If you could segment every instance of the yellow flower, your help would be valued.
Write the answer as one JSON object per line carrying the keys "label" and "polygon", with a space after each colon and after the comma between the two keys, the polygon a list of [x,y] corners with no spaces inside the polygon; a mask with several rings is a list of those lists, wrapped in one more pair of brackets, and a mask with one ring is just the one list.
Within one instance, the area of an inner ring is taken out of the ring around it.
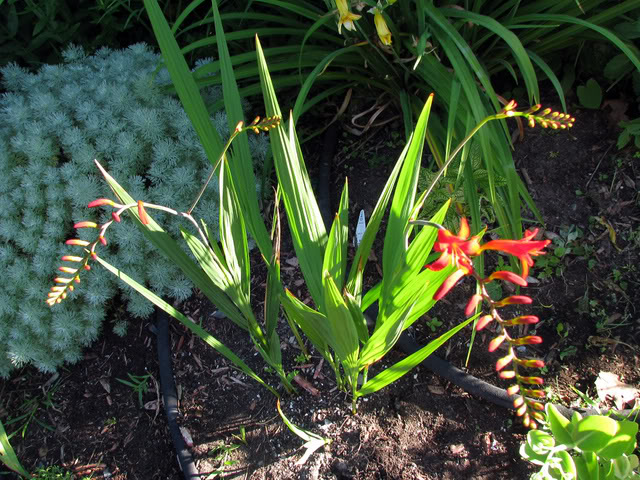
{"label": "yellow flower", "polygon": [[377,31],[379,37],[381,41],[384,45],[391,45],[392,41],[391,38],[391,33],[389,30],[385,20],[380,11],[376,9],[374,15],[374,21]]}
{"label": "yellow flower", "polygon": [[338,24],[338,32],[341,33],[341,28],[343,24],[347,30],[354,31],[356,28],[354,22],[362,17],[349,11],[348,0],[336,0],[336,5],[339,12],[340,18]]}

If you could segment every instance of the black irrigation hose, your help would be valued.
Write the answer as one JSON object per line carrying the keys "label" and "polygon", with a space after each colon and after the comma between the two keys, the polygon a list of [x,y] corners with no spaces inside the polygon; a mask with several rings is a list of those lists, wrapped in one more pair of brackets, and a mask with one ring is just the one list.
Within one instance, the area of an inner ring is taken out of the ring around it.
{"label": "black irrigation hose", "polygon": [[157,309],[156,315],[157,350],[162,396],[168,425],[180,467],[186,480],[192,480],[201,478],[199,473],[195,466],[193,457],[188,449],[181,433],[177,422],[178,412],[178,399],[173,374],[168,331],[168,316],[164,311]]}
{"label": "black irrigation hose", "polygon": [[[467,392],[475,396],[486,400],[496,405],[511,409],[515,409],[513,405],[514,396],[509,396],[506,391],[480,379],[464,372],[442,359],[432,354],[423,361],[422,366],[426,367],[441,377],[462,388]],[[622,410],[616,410],[598,411],[594,409],[570,409],[562,405],[553,404],[566,418],[571,418],[574,412],[578,412],[584,416],[596,415],[600,414],[605,415],[609,414],[616,417],[630,419],[640,423],[640,415],[635,410],[636,418],[632,418],[634,411],[630,409]],[[404,353],[411,354],[422,348],[405,330],[398,340],[397,345]]]}

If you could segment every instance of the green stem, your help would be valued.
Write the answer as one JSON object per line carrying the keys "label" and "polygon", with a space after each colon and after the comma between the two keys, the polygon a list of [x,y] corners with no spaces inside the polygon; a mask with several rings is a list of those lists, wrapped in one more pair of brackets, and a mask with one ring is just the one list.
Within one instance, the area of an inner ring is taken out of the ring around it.
{"label": "green stem", "polygon": [[236,129],[231,135],[224,147],[222,152],[204,184],[201,188],[196,197],[193,203],[187,212],[187,214],[191,214],[191,213],[196,206],[202,196],[208,185],[212,179],[215,172],[218,168],[221,162],[224,158],[232,142],[237,135],[245,129],[238,130]]}
{"label": "green stem", "polygon": [[465,145],[488,121],[500,118],[506,118],[498,115],[490,115],[484,119],[475,127],[471,131],[462,141],[449,156],[446,161],[442,167],[438,172],[436,176],[432,181],[424,198],[428,197],[440,178],[453,160]]}

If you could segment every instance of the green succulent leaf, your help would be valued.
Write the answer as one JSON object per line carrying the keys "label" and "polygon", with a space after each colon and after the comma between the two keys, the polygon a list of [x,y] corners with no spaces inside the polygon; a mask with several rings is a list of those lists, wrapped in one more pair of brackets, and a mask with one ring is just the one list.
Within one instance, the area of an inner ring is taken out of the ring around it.
{"label": "green succulent leaf", "polygon": [[565,450],[562,450],[555,453],[555,457],[560,461],[556,465],[549,470],[552,475],[556,474],[559,476],[553,478],[557,478],[565,480],[578,480],[577,472],[573,457]]}
{"label": "green succulent leaf", "polygon": [[543,454],[549,451],[554,447],[556,443],[553,436],[541,430],[530,430],[527,435],[527,442],[531,447],[533,451],[539,454]]}
{"label": "green succulent leaf", "polygon": [[604,449],[613,438],[618,431],[618,424],[614,419],[597,415],[587,417],[580,421],[572,433],[572,438],[576,446],[583,451],[596,453]]}
{"label": "green succulent leaf", "polygon": [[545,464],[549,453],[538,453],[534,451],[529,443],[522,443],[519,452],[521,457],[530,462],[536,465],[541,466]]}
{"label": "green succulent leaf", "polygon": [[618,429],[615,435],[602,450],[601,449],[598,453],[600,457],[606,459],[613,459],[625,454],[631,454],[634,450],[636,446],[636,436],[638,432],[638,423],[626,420],[616,421]]}
{"label": "green succulent leaf", "polygon": [[553,404],[547,403],[546,407],[547,419],[554,437],[559,444],[569,445],[573,445],[573,440],[571,436],[571,422],[561,414]]}

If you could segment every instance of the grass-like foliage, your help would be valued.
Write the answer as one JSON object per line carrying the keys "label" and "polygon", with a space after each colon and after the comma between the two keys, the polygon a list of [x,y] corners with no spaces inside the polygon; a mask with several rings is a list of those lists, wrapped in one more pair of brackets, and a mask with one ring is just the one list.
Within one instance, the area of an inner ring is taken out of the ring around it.
{"label": "grass-like foliage", "polygon": [[[75,301],[50,309],[42,301],[42,296],[49,288],[56,261],[65,251],[63,243],[70,233],[73,222],[84,218],[86,205],[98,195],[109,190],[100,180],[92,160],[98,158],[121,179],[128,190],[153,202],[168,203],[186,209],[210,171],[207,157],[191,123],[179,101],[162,88],[171,82],[166,70],[160,70],[161,57],[143,43],[124,50],[101,49],[91,57],[78,47],[69,47],[64,53],[64,64],[43,66],[37,73],[31,73],[12,63],[1,69],[3,85],[7,92],[0,100],[0,191],[4,207],[0,211],[0,267],[13,288],[0,291],[0,376],[7,376],[13,367],[30,363],[44,371],[51,371],[66,361],[71,362],[81,359],[81,348],[96,338],[105,316],[105,309],[118,291],[118,283],[102,270],[90,271],[82,279],[88,284]],[[136,280],[169,297],[180,299],[190,295],[192,287],[183,276],[171,269],[166,260],[149,246],[140,231],[114,228],[105,256],[125,267]],[[218,193],[215,181],[202,197],[195,214],[206,220],[212,232],[217,232]],[[126,287],[121,293],[129,312],[138,318],[151,314],[153,306]],[[259,163],[265,155],[269,144],[254,136],[248,145]],[[229,137],[226,114],[218,113],[210,118],[222,137]],[[222,96],[218,87],[203,91],[206,103],[214,102]],[[118,333],[124,333],[127,324],[116,323]]]}
{"label": "grass-like foliage", "polygon": [[[363,92],[372,100],[363,109],[382,106],[391,100],[401,109],[407,140],[429,93],[434,92],[439,100],[431,114],[427,140],[435,160],[433,171],[441,167],[453,146],[465,136],[468,129],[506,104],[500,89],[505,76],[518,84],[529,105],[540,102],[539,83],[549,81],[566,111],[564,92],[558,73],[550,66],[564,62],[564,54],[579,51],[583,42],[595,39],[613,44],[636,68],[640,68],[640,58],[611,28],[625,14],[638,8],[637,0],[617,2],[563,0],[454,2],[367,0],[360,2],[345,0],[325,0],[321,3],[302,0],[256,0],[240,13],[227,4],[222,16],[230,39],[243,46],[242,51],[232,51],[231,61],[242,84],[241,95],[260,93],[254,55],[248,43],[256,33],[260,36],[276,89],[292,86],[301,86],[293,111],[293,121],[331,95],[346,96],[347,89]],[[480,195],[488,200],[502,229],[501,234],[512,239],[522,235],[521,208],[524,203],[540,218],[534,203],[514,167],[506,124],[496,121],[477,134],[485,181],[476,185],[470,166],[463,165],[464,178],[461,184],[474,231],[481,229]],[[221,68],[215,62],[200,69],[196,73],[198,84],[220,83],[220,78],[202,77]],[[220,39],[209,37],[183,47],[185,53],[217,43]],[[213,22],[213,16],[194,22],[193,28]],[[372,114],[379,114],[379,108],[372,108]],[[430,210],[437,210],[438,204],[431,204]],[[200,4],[205,0],[194,0],[192,4]]]}

